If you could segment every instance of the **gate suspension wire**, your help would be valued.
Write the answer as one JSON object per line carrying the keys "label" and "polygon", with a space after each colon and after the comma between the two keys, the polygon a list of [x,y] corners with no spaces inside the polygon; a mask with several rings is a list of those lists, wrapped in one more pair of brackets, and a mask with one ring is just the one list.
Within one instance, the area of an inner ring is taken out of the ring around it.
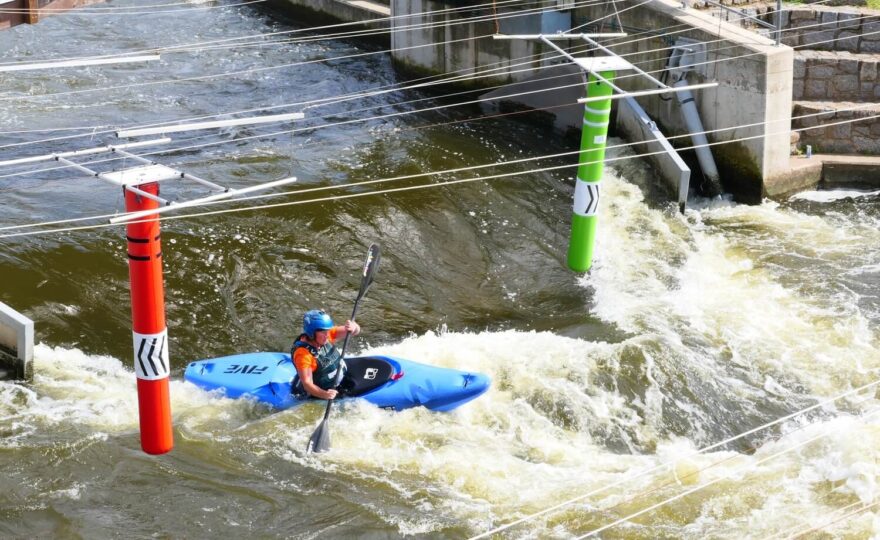
{"label": "gate suspension wire", "polygon": [[[263,137],[308,130],[337,125],[354,123],[360,121],[367,121],[377,119],[387,118],[390,115],[381,115],[363,119],[351,120],[328,124],[323,124],[318,126],[314,126],[286,131],[277,132],[261,135]],[[475,102],[464,102],[462,103],[456,103],[438,107],[434,107],[427,109],[419,109],[411,111],[407,111],[400,113],[395,113],[396,115],[411,114],[427,110],[437,110],[444,107],[449,107],[458,106],[462,104],[470,104]],[[22,174],[30,174],[36,172],[61,169],[65,167],[56,167],[21,173],[14,173],[10,175],[6,175],[0,176],[0,178],[15,176]],[[48,140],[57,140],[78,137],[76,136],[68,136],[51,139],[45,139],[41,142]],[[751,54],[724,59],[724,61],[751,56]],[[512,97],[508,95],[497,98],[486,98],[485,101],[493,101],[505,97]],[[6,147],[26,144],[31,144],[35,141],[30,141],[25,143],[15,143]],[[373,108],[379,108],[392,105],[382,105],[374,107],[368,107],[367,110]],[[81,136],[94,136],[94,131],[93,133],[78,135]],[[706,64],[722,61],[722,60],[707,61]],[[220,141],[215,144],[224,144],[228,141]],[[553,89],[562,88],[566,86],[558,86]],[[836,41],[834,39],[825,41]],[[566,85],[570,87],[575,85]],[[432,98],[423,98],[427,100]],[[245,139],[236,139],[240,141]],[[620,79],[624,78],[625,76],[620,77]],[[475,101],[480,103],[481,100]],[[871,32],[874,33],[880,33],[880,32]],[[549,88],[544,91],[549,91]]]}
{"label": "gate suspension wire", "polygon": [[[158,220],[170,220],[240,212],[333,201],[414,190],[443,187],[449,185],[475,182],[552,171],[575,168],[581,165],[569,163],[562,165],[484,176],[397,188],[392,188],[361,193],[333,196],[321,198],[251,206],[213,211],[162,217]],[[96,229],[117,226],[121,224],[98,224],[83,226],[51,229],[40,231],[23,232],[0,235],[0,239]],[[711,143],[702,146],[712,146],[735,143],[781,133],[770,133]],[[666,153],[662,150],[627,156],[622,156],[604,159],[606,163]],[[821,125],[826,126],[839,125],[876,118],[880,118],[880,114],[874,116],[855,119],[850,119]],[[344,184],[333,188],[343,188],[388,181],[388,179],[379,179],[356,183]],[[290,195],[327,188],[309,188],[277,195]],[[230,202],[249,200],[258,197],[243,197],[239,199],[223,201]],[[471,170],[488,165],[464,167],[462,170]],[[412,176],[418,177],[432,175],[436,173],[425,173]],[[682,149],[687,150],[697,148],[697,146],[690,146]],[[126,223],[136,223],[139,221],[129,221]],[[802,129],[815,129],[817,126]],[[12,226],[21,228],[26,226]]]}
{"label": "gate suspension wire", "polygon": [[[237,114],[247,112],[263,111],[281,108],[291,107],[302,104],[319,102],[323,100],[314,100],[310,102],[305,102],[286,104],[269,107],[256,108],[243,111],[217,113],[210,115],[206,115],[183,120],[176,120],[176,122],[205,118],[210,118],[226,114]],[[623,55],[624,57],[651,53],[670,49],[670,47],[662,49],[656,49],[652,51],[641,51],[627,55]],[[351,94],[351,99],[354,99],[360,96],[378,95],[371,91]],[[396,89],[386,90],[387,92],[400,91],[419,87],[422,85],[416,84]],[[507,69],[514,66],[528,64],[530,61],[504,66],[498,69]],[[343,101],[343,98],[322,98],[325,100],[329,100],[333,102]],[[168,122],[161,122],[142,126],[145,127],[152,127],[161,125]],[[23,145],[31,143],[35,141],[30,141],[25,143],[17,143],[13,145],[0,146],[0,148],[18,145]],[[551,59],[559,56],[554,53],[542,53],[542,55],[551,55]],[[63,138],[56,138],[54,139],[45,139],[37,142],[44,142],[54,140],[60,140]],[[618,45],[632,43],[641,40],[631,40],[623,43],[618,43]],[[477,78],[472,75],[467,77],[466,80],[471,80]],[[526,71],[533,68],[529,68],[525,70],[509,71],[513,73],[520,71]],[[445,80],[452,81],[458,78],[454,77]],[[530,57],[523,57],[526,58],[533,58],[540,55],[533,55]],[[80,136],[89,136],[89,134],[81,134]],[[67,138],[75,138],[76,136],[68,136]],[[491,71],[496,71],[494,70],[488,70],[483,73]],[[823,3],[828,0],[822,0]],[[719,42],[724,40],[715,40]],[[388,86],[397,86],[395,84]],[[70,129],[68,128],[59,128],[62,129]],[[110,130],[107,131],[102,133],[110,132]],[[514,85],[518,83],[510,83]],[[386,91],[382,91],[381,93],[385,93]],[[87,129],[91,129],[94,127],[90,127]],[[815,26],[822,26],[821,25],[813,25]],[[466,70],[458,70],[461,71],[468,71]],[[95,126],[98,127],[105,127],[103,126]],[[706,43],[712,43],[707,41]],[[547,89],[548,91],[553,89]]]}
{"label": "gate suspension wire", "polygon": [[[56,17],[62,15],[76,17],[124,16],[135,15],[148,15],[168,13],[180,14],[181,15],[191,12],[201,12],[219,9],[234,8],[254,4],[266,2],[268,0],[247,0],[239,3],[232,4],[213,6],[183,8],[171,10],[151,10],[136,12],[130,11],[120,12],[104,11],[100,12],[92,11],[87,11],[77,12],[81,9],[86,10],[89,8],[78,8],[71,10],[57,10],[52,15]],[[29,10],[18,8],[4,8],[0,7],[0,13],[7,14],[14,14],[29,13]],[[46,11],[45,9],[37,8],[37,11]]]}
{"label": "gate suspension wire", "polygon": [[[219,116],[225,114],[235,114],[245,112],[261,111],[274,109],[291,107],[298,104],[285,104],[282,105],[252,109],[245,111],[219,113],[193,118],[191,119],[209,118]],[[56,140],[69,139],[88,136],[93,136],[97,133],[91,133],[46,139],[38,141],[31,141],[20,143],[15,143],[4,146],[0,146],[0,148],[23,145],[31,144],[35,142],[46,142]],[[721,60],[708,61],[703,64],[711,64],[717,62],[731,60],[748,56],[751,55],[741,55],[743,56],[729,58]],[[671,49],[669,48],[665,48],[663,49],[656,49],[652,51],[648,51],[632,53],[632,55],[638,55]],[[414,85],[397,89],[388,90],[389,92],[394,91],[400,91],[417,87],[421,85]],[[369,91],[368,93],[357,94],[349,99],[354,99],[362,95],[370,95]],[[562,88],[562,87],[542,89],[541,91],[549,91]],[[155,124],[150,124],[144,127],[151,127],[161,125],[164,123],[159,123]],[[621,79],[635,75],[625,75],[618,78]],[[820,43],[832,41],[836,41],[836,39],[830,39]],[[470,76],[467,80],[471,80],[477,77]],[[657,70],[650,73],[656,73],[663,70]],[[486,99],[492,101],[501,98]],[[510,83],[511,86],[519,83]],[[106,133],[113,130],[107,130],[109,131],[99,133]],[[456,106],[454,103],[448,106]],[[334,98],[322,98],[325,99],[336,99]],[[878,32],[872,32],[868,34],[873,34]],[[813,26],[822,26],[820,25],[810,25]],[[340,99],[335,102],[343,101]],[[715,52],[721,48],[712,51]],[[523,62],[524,65],[529,62]],[[313,100],[317,102],[322,100]],[[720,42],[724,40],[716,40]],[[415,113],[419,111],[411,111]],[[311,103],[309,102],[301,102],[304,103]],[[815,32],[821,31],[820,29]],[[622,55],[625,56],[631,56],[629,55]]]}
{"label": "gate suspension wire", "polygon": [[[381,115],[360,119],[349,120],[332,123],[280,131],[254,136],[248,138],[256,138],[265,137],[311,130],[366,121],[383,119],[391,117],[417,113],[426,111],[439,110],[444,108],[477,103],[488,101],[495,101],[499,99],[532,93],[537,93],[552,90],[550,89],[543,89],[545,90],[534,91],[517,94],[510,94],[503,96],[450,104],[440,106],[401,112],[385,115]],[[2,178],[36,173],[67,168],[62,166],[10,174],[0,176]],[[717,62],[731,60],[751,56],[758,53],[753,53],[729,58],[722,60],[707,61],[703,64],[711,64]],[[205,147],[217,144],[225,144],[233,141],[219,141],[199,146]],[[856,110],[860,108],[869,107],[873,105],[871,103],[845,110]],[[568,86],[576,86],[581,83],[570,85],[558,86],[551,89],[559,89]],[[31,144],[35,141],[31,141],[26,143],[16,143],[13,145]],[[384,104],[374,107],[369,107],[368,109],[389,106]],[[721,128],[713,131],[720,131],[733,128]],[[622,79],[628,76],[636,76],[634,75],[620,76],[618,79]],[[75,136],[56,138],[63,139],[77,137]],[[827,112],[817,113],[819,115],[831,114]],[[83,134],[79,136],[93,136],[93,134]],[[247,138],[237,138],[236,141],[249,139]],[[872,34],[880,33],[880,31],[869,33]],[[836,41],[834,39],[825,41]],[[867,118],[857,119],[859,121]]]}

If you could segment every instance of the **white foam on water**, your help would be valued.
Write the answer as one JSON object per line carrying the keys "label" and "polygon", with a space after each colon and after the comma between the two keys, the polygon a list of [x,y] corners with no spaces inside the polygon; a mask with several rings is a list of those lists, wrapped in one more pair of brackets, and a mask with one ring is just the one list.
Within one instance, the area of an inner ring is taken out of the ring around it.
{"label": "white foam on water", "polygon": [[[368,487],[377,499],[370,509],[403,534],[429,534],[462,525],[477,533],[623,480],[628,482],[513,529],[512,537],[574,536],[716,478],[718,483],[659,510],[629,529],[616,529],[616,534],[654,537],[669,534],[685,538],[761,536],[785,530],[806,514],[815,526],[852,501],[872,501],[877,488],[873,449],[879,443],[876,419],[846,416],[786,427],[788,434],[761,433],[768,442],[751,455],[724,450],[689,458],[635,480],[636,473],[679,459],[697,449],[694,440],[712,440],[709,404],[664,392],[671,378],[689,376],[750,411],[765,398],[828,397],[877,379],[880,369],[876,323],[858,309],[853,297],[830,289],[802,289],[784,280],[765,260],[781,250],[839,265],[871,266],[856,248],[879,241],[880,233],[867,227],[840,228],[833,218],[806,215],[769,203],[748,208],[723,199],[702,202],[684,217],[647,207],[637,186],[610,176],[603,185],[596,266],[580,283],[592,291],[591,313],[633,336],[619,343],[592,342],[541,332],[430,333],[367,351],[404,357],[435,365],[486,372],[494,382],[487,394],[447,415],[418,409],[392,414],[363,403],[349,403],[333,420],[333,451],[320,457],[304,455],[302,445],[315,425],[305,423],[276,436],[266,450],[306,466],[351,477]],[[687,413],[693,424],[690,440],[664,436],[664,413],[672,405]],[[858,535],[876,534],[874,513],[868,512],[832,529]],[[828,436],[762,464],[761,459],[826,432]],[[635,375],[646,388],[634,399],[619,388]],[[635,373],[625,361],[635,350],[643,361]],[[877,405],[871,396],[847,406],[864,410]],[[630,452],[609,450],[609,439],[630,447]],[[393,513],[400,502],[421,512]]]}
{"label": "white foam on water", "polygon": [[[332,452],[318,456],[304,454],[304,446],[323,408],[315,407],[269,415],[245,400],[229,400],[178,381],[171,382],[176,427],[189,437],[222,443],[229,441],[256,454],[269,453],[314,469],[347,477],[371,493],[367,509],[404,534],[430,534],[458,526],[477,533],[626,479],[630,481],[513,529],[513,537],[571,536],[584,533],[606,521],[597,520],[598,510],[607,509],[604,520],[642,508],[713,479],[723,479],[715,486],[652,514],[641,534],[651,537],[672,529],[683,538],[725,537],[774,532],[794,525],[795,516],[808,515],[816,525],[836,509],[855,501],[868,501],[877,495],[878,472],[873,449],[880,445],[880,421],[846,416],[817,423],[775,438],[751,455],[722,451],[687,459],[654,474],[633,480],[637,473],[681,458],[696,449],[691,440],[655,438],[656,452],[644,454],[611,451],[590,434],[634,430],[647,440],[659,421],[662,402],[635,407],[615,389],[598,383],[603,374],[619,381],[625,374],[619,358],[641,338],[614,344],[571,339],[546,332],[430,333],[366,351],[417,359],[428,364],[486,372],[494,382],[487,394],[451,413],[436,413],[419,408],[392,414],[362,402],[351,402],[333,411]],[[37,422],[45,432],[70,422],[100,433],[137,429],[135,381],[132,371],[117,359],[39,345],[36,351],[36,379],[33,389],[0,385],[0,411],[7,415],[17,403],[24,422]],[[869,514],[840,526],[855,534],[874,534],[874,518]],[[829,436],[767,463],[757,463],[766,456],[825,432]],[[764,378],[761,385],[780,393],[777,380]],[[76,498],[75,489],[57,496]],[[645,418],[639,415],[654,410],[657,417]]]}
{"label": "white foam on water", "polygon": [[419,408],[391,414],[363,402],[352,402],[333,415],[332,451],[319,457],[303,454],[302,448],[315,423],[305,423],[302,428],[275,433],[263,448],[283,458],[336,475],[348,475],[361,484],[382,487],[372,492],[390,493],[387,506],[394,507],[404,500],[410,508],[431,508],[429,513],[385,514],[380,499],[374,510],[403,534],[426,534],[465,523],[477,530],[517,513],[535,511],[597,487],[644,463],[646,458],[610,453],[590,435],[590,430],[610,431],[642,428],[640,418],[615,390],[603,390],[592,382],[603,365],[613,366],[615,357],[625,345],[611,345],[561,337],[551,333],[506,331],[495,333],[429,333],[366,352],[414,358],[429,364],[484,372],[494,380],[487,394],[450,413],[438,413]]}
{"label": "white foam on water", "polygon": [[[0,445],[9,446],[27,445],[30,438],[36,434],[64,430],[78,430],[84,438],[138,430],[138,409],[136,379],[132,368],[124,366],[120,360],[108,356],[87,354],[77,349],[68,349],[37,344],[34,350],[34,381],[30,388],[12,383],[0,383],[0,423],[11,432],[0,440]],[[187,434],[221,438],[234,427],[252,420],[259,406],[245,400],[230,400],[217,393],[205,392],[188,383],[178,380],[171,380],[171,404],[174,421]]]}
{"label": "white foam on water", "polygon": [[[707,351],[724,350],[724,355],[764,373],[783,373],[809,386],[815,394],[830,395],[873,380],[880,374],[880,348],[876,326],[859,309],[854,297],[845,290],[797,289],[783,283],[762,260],[789,249],[839,265],[868,265],[870,258],[863,256],[865,244],[880,245],[880,233],[865,228],[845,229],[819,216],[810,216],[783,209],[773,203],[756,206],[735,205],[723,202],[710,202],[705,209],[689,213],[688,217],[667,216],[645,205],[638,187],[610,176],[604,184],[605,208],[600,214],[596,266],[581,282],[594,291],[593,313],[633,335],[663,335],[669,342],[685,339],[692,345],[702,343]],[[709,354],[700,361],[714,362]]]}
{"label": "white foam on water", "polygon": [[853,199],[870,197],[874,197],[880,195],[880,190],[871,191],[839,189],[833,190],[820,190],[800,192],[790,197],[793,200],[804,200],[821,203],[827,203],[849,198]]}

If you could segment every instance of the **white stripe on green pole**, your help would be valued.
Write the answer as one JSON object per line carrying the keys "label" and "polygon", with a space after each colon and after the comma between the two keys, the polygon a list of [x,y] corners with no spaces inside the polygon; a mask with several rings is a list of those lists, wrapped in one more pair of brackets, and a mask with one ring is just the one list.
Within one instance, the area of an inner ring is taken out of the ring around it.
{"label": "white stripe on green pole", "polygon": [[[608,98],[589,102],[585,104],[580,153],[573,207],[572,229],[568,253],[568,267],[577,272],[586,272],[591,268],[596,233],[600,183],[604,168],[604,159],[611,106],[612,87],[590,72],[586,92],[588,98]],[[615,75],[615,71],[603,71],[598,75],[606,81],[612,82]]]}

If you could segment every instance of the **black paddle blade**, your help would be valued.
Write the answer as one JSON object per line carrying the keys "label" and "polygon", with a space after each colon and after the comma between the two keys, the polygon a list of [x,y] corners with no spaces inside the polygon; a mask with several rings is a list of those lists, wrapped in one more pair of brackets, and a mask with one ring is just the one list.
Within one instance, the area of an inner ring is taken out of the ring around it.
{"label": "black paddle blade", "polygon": [[328,451],[330,448],[330,443],[329,430],[326,418],[324,418],[321,422],[318,427],[312,435],[308,443],[307,449],[307,453],[320,453]]}
{"label": "black paddle blade", "polygon": [[381,256],[381,250],[379,244],[372,244],[369,249],[365,264],[363,270],[361,286],[359,294],[359,297],[363,297],[373,281],[374,276],[378,269],[379,263]]}

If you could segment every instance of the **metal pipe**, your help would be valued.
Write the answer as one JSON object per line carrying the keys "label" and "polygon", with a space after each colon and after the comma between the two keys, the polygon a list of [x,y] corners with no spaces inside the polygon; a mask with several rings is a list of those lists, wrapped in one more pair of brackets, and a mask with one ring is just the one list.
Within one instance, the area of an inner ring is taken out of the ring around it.
{"label": "metal pipe", "polygon": [[121,138],[135,137],[139,136],[172,133],[186,131],[200,130],[224,127],[277,122],[304,119],[304,113],[289,113],[287,114],[262,116],[196,123],[159,126],[160,127],[139,128],[116,131],[116,137]]}
{"label": "metal pipe", "polygon": [[119,145],[110,145],[94,148],[66,152],[4,161],[0,161],[0,167],[45,161],[58,160],[58,158],[70,157],[100,153],[122,149],[135,148],[159,144],[165,144],[171,142],[171,138],[160,138],[151,140]]}
{"label": "metal pipe", "polygon": [[[215,191],[229,191],[229,189],[227,188],[211,182],[189,174],[181,172],[179,178],[191,180],[206,186]],[[114,151],[130,159],[146,164],[153,165],[158,163],[155,162],[125,151],[114,149]]]}
{"label": "metal pipe", "polygon": [[227,192],[231,190],[228,188],[186,173],[182,173],[182,178],[194,181],[210,188],[215,191],[220,191]]}
{"label": "metal pipe", "polygon": [[[638,73],[643,75],[656,84],[661,87],[666,87],[666,85],[644,71],[635,66],[631,64],[631,69],[635,70]],[[619,56],[618,54],[608,49],[592,39],[587,37],[582,38],[587,42],[612,56]]]}
{"label": "metal pipe", "polygon": [[601,38],[625,37],[629,34],[626,33],[605,33],[601,34],[550,34],[516,35],[494,34],[492,39],[499,40],[527,39],[536,39],[547,38],[553,40],[567,40],[582,39],[586,37]]}
{"label": "metal pipe", "polygon": [[89,176],[95,177],[99,177],[99,173],[69,160],[61,156],[57,156],[56,160],[64,164],[69,167],[73,168],[82,172]]}
{"label": "metal pipe", "polygon": [[150,165],[154,165],[157,163],[137,155],[128,152],[117,148],[114,148],[112,151],[121,155],[127,158],[146,164]]}
{"label": "metal pipe", "polygon": [[[169,201],[138,188],[130,185],[123,186],[124,190],[141,196],[167,206],[171,204]],[[147,215],[150,213],[155,213],[155,211],[151,212],[148,212]],[[99,173],[98,177],[103,179]]]}
{"label": "metal pipe", "polygon": [[776,4],[775,23],[776,23],[775,40],[777,46],[781,44],[782,21],[782,0],[777,0]]}
{"label": "metal pipe", "polygon": [[710,197],[721,194],[721,185],[720,176],[709,146],[707,138],[693,96],[685,80],[681,80],[673,85],[680,90],[675,94],[680,104],[687,128],[691,135],[691,139],[704,177],[708,184],[704,189]]}
{"label": "metal pipe", "polygon": [[[100,173],[64,158],[59,156],[56,159],[67,166],[80,171],[90,176],[104,180],[118,186],[118,183],[104,177],[104,173]],[[168,201],[152,194],[131,186],[125,184],[124,189],[132,192],[165,205],[169,204]]]}
{"label": "metal pipe", "polygon": [[[629,92],[625,94],[614,94],[607,99],[619,99],[627,97],[635,97],[660,94],[671,92],[673,93],[682,91],[681,88],[670,87],[672,88],[667,88],[652,90]],[[688,90],[715,87],[719,86],[717,82],[686,86]],[[600,100],[595,98],[580,98],[577,103],[587,103]]]}
{"label": "metal pipe", "polygon": [[261,184],[237,190],[230,190],[223,193],[192,200],[142,212],[127,213],[110,219],[109,223],[114,224],[129,221],[137,220],[144,217],[169,211],[182,209],[202,205],[206,203],[230,198],[235,196],[266,189],[295,182],[297,179],[294,177],[287,178]]}
{"label": "metal pipe", "polygon": [[67,67],[80,67],[84,66],[129,63],[138,62],[155,61],[161,59],[157,53],[156,55],[147,55],[118,58],[110,58],[83,60],[74,60],[51,62],[22,64],[0,65],[0,72],[6,72],[47,69]]}

